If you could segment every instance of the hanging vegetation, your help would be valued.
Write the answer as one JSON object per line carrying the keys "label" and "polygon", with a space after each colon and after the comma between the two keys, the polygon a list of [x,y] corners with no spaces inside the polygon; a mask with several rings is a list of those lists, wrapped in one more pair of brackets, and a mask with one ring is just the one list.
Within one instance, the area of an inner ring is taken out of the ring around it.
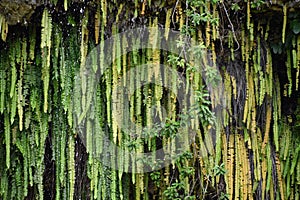
{"label": "hanging vegetation", "polygon": [[[0,156],[0,199],[138,199],[230,199],[300,199],[300,113],[299,82],[300,60],[300,6],[298,1],[272,1],[174,0],[169,1],[147,0],[92,0],[88,1],[78,0],[19,1],[11,4],[5,0],[0,2],[0,23]],[[137,27],[152,27],[146,37],[147,45],[139,37],[128,37],[119,33]],[[169,163],[159,168],[157,152],[160,148],[165,153],[179,154]],[[172,40],[172,31],[180,31],[180,36],[174,45],[181,50],[178,55],[164,50],[167,43]],[[143,160],[136,157],[145,152],[152,155]],[[102,44],[113,35],[115,36],[111,43]],[[111,143],[120,149],[107,149]],[[188,148],[178,153],[182,144]],[[155,67],[166,64],[170,69]],[[150,169],[144,173],[140,173],[139,169]],[[144,136],[139,134],[145,126]],[[185,83],[180,83],[179,73]],[[123,116],[121,123],[116,116]],[[163,27],[164,33],[156,31]],[[179,137],[179,133],[190,137]],[[90,62],[91,68],[87,67],[86,62]],[[127,53],[129,46],[134,49]],[[221,83],[223,88],[215,87]],[[178,73],[169,73],[171,69]],[[139,49],[144,44],[147,48]],[[133,132],[126,133],[127,128]],[[152,82],[146,85],[143,81]],[[18,14],[12,15],[18,9]]]}

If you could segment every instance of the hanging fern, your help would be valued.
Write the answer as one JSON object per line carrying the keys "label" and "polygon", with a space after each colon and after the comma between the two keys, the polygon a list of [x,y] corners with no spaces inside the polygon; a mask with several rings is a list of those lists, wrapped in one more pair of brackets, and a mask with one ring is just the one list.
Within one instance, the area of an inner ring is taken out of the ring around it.
{"label": "hanging fern", "polygon": [[41,42],[40,46],[42,50],[42,54],[46,57],[43,59],[42,66],[42,79],[44,83],[43,93],[44,95],[44,112],[47,112],[48,108],[48,98],[50,75],[50,55],[51,50],[52,22],[52,18],[47,9],[44,9],[42,19],[41,26],[42,24],[41,38]]}
{"label": "hanging fern", "polygon": [[[235,2],[210,0],[164,1],[138,0],[119,3],[115,0],[107,0],[83,2],[67,0],[62,1],[52,0],[43,6],[38,3],[29,7],[39,7],[27,25],[18,24],[11,26],[10,13],[0,15],[0,114],[0,154],[3,158],[0,162],[0,199],[91,199],[214,199],[296,199],[300,197],[299,132],[299,109],[292,106],[299,103],[300,36],[294,33],[299,11],[288,2],[269,7],[260,1],[243,1]],[[135,173],[144,168],[155,169],[159,164],[157,150],[179,156],[161,169],[147,173]],[[138,26],[152,27],[142,38],[119,34],[123,31]],[[218,80],[225,86],[211,89],[209,84],[219,77],[212,71],[217,71],[222,77]],[[123,151],[106,149],[108,145],[103,135]],[[129,47],[141,47],[146,39],[150,48],[138,49],[128,52]],[[179,48],[179,55],[161,50],[161,48]],[[149,153],[149,160],[140,160],[136,154]],[[176,30],[181,31],[176,44],[171,44]],[[27,6],[10,3],[20,13],[18,7],[25,11]],[[113,40],[108,44],[97,46],[112,36]],[[221,110],[215,117],[210,109]],[[187,152],[177,153],[185,145]],[[85,140],[81,141],[83,132],[87,132]],[[240,16],[245,10],[246,16],[241,18],[233,16]],[[179,133],[187,137],[174,137]],[[127,102],[126,109],[119,108]],[[178,75],[186,82],[180,82]],[[141,136],[142,129],[148,129]],[[108,61],[112,61],[111,66],[107,66]],[[157,126],[156,121],[164,122]],[[161,27],[167,28],[160,33]],[[180,128],[185,123],[189,126]]]}

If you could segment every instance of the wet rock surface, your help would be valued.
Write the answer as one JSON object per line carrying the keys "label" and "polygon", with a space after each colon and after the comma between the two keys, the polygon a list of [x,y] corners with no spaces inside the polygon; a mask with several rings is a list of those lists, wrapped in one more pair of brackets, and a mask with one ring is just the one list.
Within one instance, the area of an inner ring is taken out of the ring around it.
{"label": "wet rock surface", "polygon": [[[34,12],[36,8],[36,7],[47,4],[47,5],[51,4],[51,0],[0,0],[0,14],[1,14],[5,17],[8,24],[10,25],[14,25],[18,23],[26,24],[26,22],[30,21],[30,17]],[[285,0],[277,0],[275,1],[269,0],[264,1],[264,2],[266,6],[265,6],[264,10],[274,10],[274,5],[276,9],[279,5],[280,9],[283,5],[286,5],[288,9],[289,8],[296,9],[296,8],[300,8],[300,0],[287,1]],[[73,2],[83,1],[85,0],[69,0]],[[235,0],[231,1],[226,2],[230,4],[237,1]]]}
{"label": "wet rock surface", "polygon": [[10,25],[14,25],[18,23],[26,23],[34,12],[36,7],[46,2],[42,1],[36,0],[0,0],[0,13],[5,17],[8,24]]}

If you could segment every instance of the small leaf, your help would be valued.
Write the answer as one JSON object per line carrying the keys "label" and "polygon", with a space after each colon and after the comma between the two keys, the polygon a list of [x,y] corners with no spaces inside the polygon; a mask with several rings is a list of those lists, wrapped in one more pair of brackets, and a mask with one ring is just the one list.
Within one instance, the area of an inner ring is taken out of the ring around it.
{"label": "small leaf", "polygon": [[237,3],[233,3],[231,7],[231,10],[234,10],[236,12],[240,10],[241,9],[239,5]]}
{"label": "small leaf", "polygon": [[292,21],[291,24],[292,32],[293,30],[294,34],[296,34],[300,33],[300,19],[296,19]]}

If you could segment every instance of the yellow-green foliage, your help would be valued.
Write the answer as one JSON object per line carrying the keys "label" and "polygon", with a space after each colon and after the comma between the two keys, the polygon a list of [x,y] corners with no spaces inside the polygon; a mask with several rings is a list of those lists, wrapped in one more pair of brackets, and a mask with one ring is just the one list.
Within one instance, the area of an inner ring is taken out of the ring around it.
{"label": "yellow-green foliage", "polygon": [[[43,199],[129,199],[204,199],[217,198],[240,199],[300,199],[300,142],[299,131],[300,109],[294,109],[290,113],[280,108],[286,105],[285,99],[292,98],[298,104],[300,57],[300,36],[293,32],[289,12],[293,12],[288,3],[281,6],[282,22],[273,22],[268,13],[264,22],[257,13],[257,1],[241,1],[234,5],[224,1],[210,0],[164,1],[144,0],[140,1],[96,0],[87,2],[66,0],[61,1],[51,0],[52,7],[45,5],[41,13],[35,13],[38,20],[25,26],[17,25],[22,31],[8,25],[5,17],[0,13],[0,30],[2,39],[0,45],[0,153],[0,199],[24,199],[28,198]],[[168,165],[151,173],[134,173],[145,167],[154,169],[158,164],[155,151],[160,148],[175,155],[181,143],[189,147]],[[116,34],[138,25],[153,27],[148,35],[148,48],[127,52],[128,46],[138,47],[144,42],[137,38]],[[206,122],[207,116],[196,110],[185,110],[197,103],[208,114],[207,108],[220,110],[212,121]],[[208,72],[218,71],[222,76],[223,87],[213,88],[208,80]],[[170,62],[170,53],[162,50],[165,44],[182,46],[180,55],[175,55],[175,62]],[[191,44],[205,50],[207,54],[200,56],[187,45],[184,35],[193,40]],[[114,34],[113,42],[89,54],[92,48]],[[150,160],[135,160],[134,156],[145,151],[152,152]],[[172,40],[171,32],[179,29],[182,35],[178,39],[178,44],[167,44]],[[108,150],[103,135],[107,136],[112,143],[124,151]],[[136,134],[144,127],[150,128],[151,138]],[[203,94],[210,88],[209,95],[193,99],[190,90]],[[160,65],[167,66],[185,78],[178,80],[178,75],[157,67]],[[86,132],[84,152],[79,151],[81,143],[79,135]],[[177,128],[187,115],[190,128]],[[163,121],[172,131],[156,126],[155,121]],[[114,118],[113,108],[124,117],[121,122]],[[179,131],[189,137],[178,137],[176,142],[171,136]],[[243,12],[245,17],[235,22],[236,12]],[[281,34],[278,40],[274,39],[273,29]],[[155,84],[141,84],[146,80],[156,80]],[[120,124],[130,128],[133,133],[124,131]],[[102,159],[111,163],[112,169],[102,163]],[[274,47],[278,44],[283,49],[281,53]],[[165,32],[156,31],[162,26],[166,27]],[[105,69],[107,60],[111,61],[112,65]],[[82,172],[86,178],[85,182],[77,177],[81,177]],[[127,109],[117,107],[126,103]],[[138,66],[149,63],[146,69]],[[99,71],[102,77],[95,78]],[[120,90],[124,86],[129,92]]]}

